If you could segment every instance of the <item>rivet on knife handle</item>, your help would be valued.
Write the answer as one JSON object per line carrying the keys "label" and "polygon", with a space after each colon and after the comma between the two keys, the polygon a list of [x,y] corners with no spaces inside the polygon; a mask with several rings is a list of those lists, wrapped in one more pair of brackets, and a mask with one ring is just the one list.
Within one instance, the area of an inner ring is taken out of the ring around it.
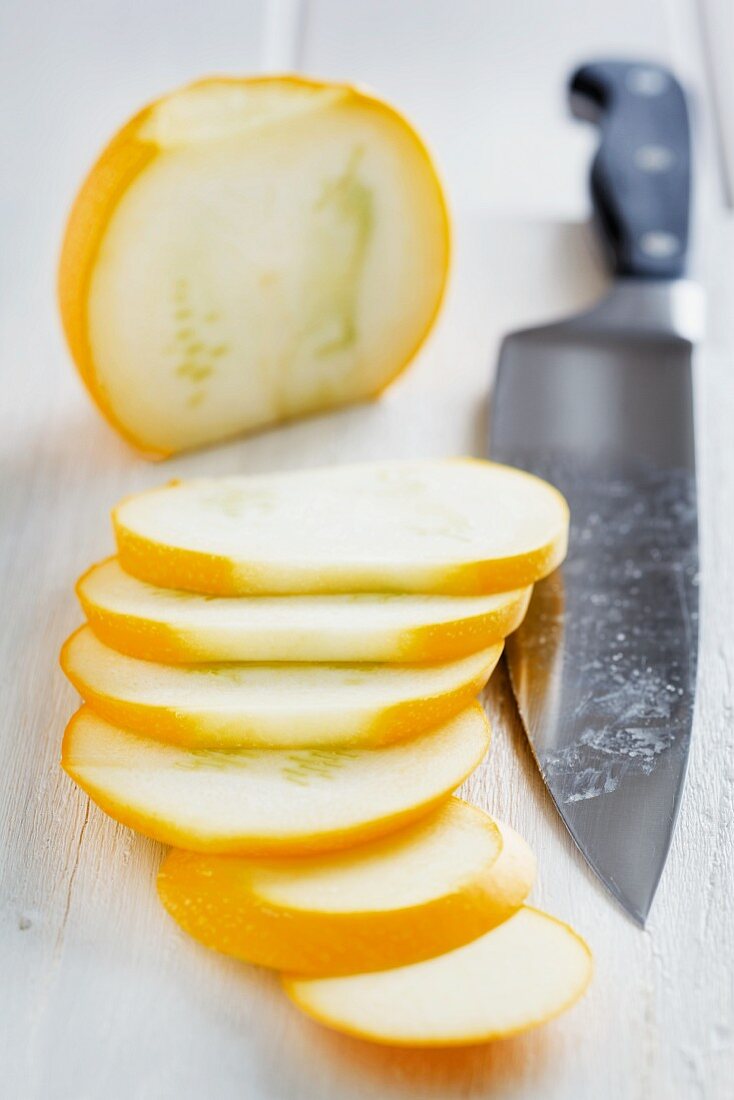
{"label": "rivet on knife handle", "polygon": [[595,120],[601,129],[601,141],[591,169],[591,189],[597,221],[610,252],[616,276],[673,279],[685,274],[690,200],[690,126],[684,91],[673,75],[658,64],[602,61],[584,65],[574,73],[569,86],[572,108],[577,116]]}

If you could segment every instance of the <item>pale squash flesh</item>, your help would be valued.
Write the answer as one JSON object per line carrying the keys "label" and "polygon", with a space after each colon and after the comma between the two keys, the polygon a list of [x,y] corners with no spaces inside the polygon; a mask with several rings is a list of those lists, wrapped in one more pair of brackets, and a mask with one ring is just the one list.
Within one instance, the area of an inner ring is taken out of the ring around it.
{"label": "pale squash flesh", "polygon": [[122,569],[115,558],[94,566],[78,581],[77,592],[84,612],[96,635],[108,646],[131,656],[164,663],[239,662],[433,662],[455,659],[498,644],[521,623],[527,609],[531,588],[484,596],[459,597],[431,595],[365,594],[257,597],[215,597],[161,587],[137,580]]}
{"label": "pale squash flesh", "polygon": [[62,750],[62,767],[107,814],[153,839],[194,851],[239,854],[296,854],[340,848],[387,833],[427,813],[449,795],[480,762],[488,750],[491,733],[483,710],[475,703],[448,722],[417,737],[379,749],[221,750],[188,750],[159,742],[110,724],[85,706],[73,717],[66,730]]}
{"label": "pale squash flesh", "polygon": [[70,216],[61,256],[59,288],[62,317],[72,354],[95,401],[117,429],[148,455],[164,455],[379,393],[409,362],[433,323],[444,290],[449,254],[448,218],[441,187],[428,154],[410,125],[388,105],[352,87],[273,75],[248,79],[207,79],[174,92],[145,108],[113,139],[83,185]]}
{"label": "pale squash flesh", "polygon": [[550,484],[521,470],[478,460],[414,460],[326,468],[275,474],[182,481],[126,498],[112,511],[121,566],[129,573],[148,583],[216,595],[372,592],[483,594],[528,586],[555,569],[566,553],[569,516],[566,500]]}
{"label": "pale squash flesh", "polygon": [[63,647],[61,667],[87,703],[110,722],[188,748],[233,748],[374,747],[413,736],[441,723],[465,708],[485,685],[502,652],[502,643],[454,662],[421,665],[245,664],[239,663],[171,666],[128,657],[102,644],[87,625],[75,633]]}
{"label": "pale squash flesh", "polygon": [[298,1007],[328,1027],[380,1043],[402,1046],[460,1046],[508,1037],[541,1025],[572,1006],[585,991],[592,973],[591,954],[586,944],[570,927],[535,909],[525,907],[485,935],[460,948],[420,963],[379,972],[340,977],[309,979],[289,976],[284,979],[285,990]]}

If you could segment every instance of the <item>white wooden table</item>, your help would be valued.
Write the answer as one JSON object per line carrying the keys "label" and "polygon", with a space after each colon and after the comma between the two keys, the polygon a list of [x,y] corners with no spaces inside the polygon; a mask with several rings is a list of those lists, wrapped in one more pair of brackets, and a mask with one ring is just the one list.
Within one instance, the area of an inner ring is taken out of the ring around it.
{"label": "white wooden table", "polygon": [[[724,1100],[734,1089],[734,555],[734,227],[730,211],[734,145],[733,30],[730,0],[353,0],[266,3],[259,0],[5,0],[0,10],[0,368],[2,375],[0,514],[2,593],[0,779],[0,1096],[12,1100],[442,1100],[487,1097],[556,1100]],[[153,884],[162,849],[107,820],[59,771],[60,734],[76,700],[57,669],[58,646],[79,620],[71,583],[88,563],[111,550],[108,510],[121,494],[179,474],[266,470],[381,456],[482,453],[492,360],[501,331],[575,308],[596,296],[604,281],[585,219],[585,173],[594,135],[565,116],[562,81],[574,61],[614,51],[655,55],[673,62],[696,93],[701,137],[699,268],[710,292],[711,333],[699,362],[698,397],[704,595],[700,693],[690,772],[678,831],[647,930],[641,933],[613,905],[577,856],[539,780],[500,670],[487,696],[496,732],[490,759],[467,784],[469,796],[518,827],[538,852],[540,877],[533,899],[578,926],[596,950],[597,973],[589,996],[567,1016],[529,1037],[462,1052],[402,1052],[376,1048],[323,1031],[292,1011],[270,976],[208,953],[181,935],[157,903]],[[53,300],[54,267],[63,218],[79,178],[111,130],[145,99],[202,73],[291,68],[367,82],[400,104],[423,129],[445,172],[457,221],[457,253],[450,297],[435,335],[409,373],[381,403],[306,422],[159,466],[139,460],[103,424],[81,390],[62,343]]]}

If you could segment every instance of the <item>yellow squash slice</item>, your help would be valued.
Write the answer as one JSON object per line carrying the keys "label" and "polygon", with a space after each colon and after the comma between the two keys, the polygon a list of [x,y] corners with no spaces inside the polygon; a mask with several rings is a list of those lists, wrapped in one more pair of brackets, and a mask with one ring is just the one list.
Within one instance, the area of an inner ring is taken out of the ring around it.
{"label": "yellow squash slice", "polygon": [[300,853],[340,848],[390,832],[436,807],[482,760],[490,742],[490,729],[483,710],[475,703],[447,723],[410,740],[375,749],[187,750],[159,742],[112,725],[85,706],[73,717],[65,732],[61,765],[104,811],[119,821],[159,841],[194,851],[237,854]]}
{"label": "yellow squash slice", "polygon": [[496,592],[528,586],[557,567],[566,552],[569,512],[564,498],[549,484],[525,472],[489,462],[470,460],[424,461],[367,464],[278,474],[183,481],[127,498],[112,512],[122,568],[140,579],[166,587],[220,595],[316,593],[374,591],[467,594]]}
{"label": "yellow squash slice", "polygon": [[584,993],[592,973],[591,953],[583,940],[570,927],[535,909],[524,907],[496,928],[465,946],[420,963],[377,972],[325,978],[285,977],[285,990],[298,1007],[328,1027],[380,1043],[403,1046],[458,1046],[509,1037],[544,1023],[570,1007]]}
{"label": "yellow squash slice", "polygon": [[114,137],[84,183],[71,212],[61,255],[59,290],[62,319],[72,354],[90,393],[110,422],[136,446],[151,455],[165,455],[279,421],[377,394],[405,367],[424,339],[437,312],[445,284],[449,251],[448,219],[441,187],[426,149],[408,123],[388,105],[355,88],[292,77],[208,79],[173,92],[142,110]]}
{"label": "yellow squash slice", "polygon": [[98,714],[115,724],[189,748],[286,747],[374,747],[415,735],[437,725],[464,709],[485,685],[503,650],[500,644],[453,662],[421,665],[231,664],[172,666],[127,657],[102,644],[87,625],[75,633],[62,649],[61,664],[68,678]]}
{"label": "yellow squash slice", "polygon": [[468,597],[374,594],[255,597],[213,597],[159,587],[138,580],[123,571],[115,558],[92,567],[81,579],[76,588],[83,610],[96,635],[108,646],[135,657],[165,663],[186,663],[248,661],[271,662],[438,662],[460,657],[497,644],[521,623],[532,591],[528,588],[493,595]]}
{"label": "yellow squash slice", "polygon": [[473,940],[511,915],[523,902],[534,881],[535,860],[526,843],[511,829],[461,800],[453,798],[419,822],[386,837],[337,854],[266,861],[227,856],[209,856],[178,850],[170,851],[160,870],[157,887],[164,905],[183,929],[207,946],[253,963],[309,975],[346,974],[401,966],[438,955]]}

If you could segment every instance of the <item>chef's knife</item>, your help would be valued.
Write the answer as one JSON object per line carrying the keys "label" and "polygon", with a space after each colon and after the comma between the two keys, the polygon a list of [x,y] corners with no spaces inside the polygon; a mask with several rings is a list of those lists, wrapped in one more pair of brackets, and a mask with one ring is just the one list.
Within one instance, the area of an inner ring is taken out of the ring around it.
{"label": "chef's knife", "polygon": [[566,321],[509,335],[502,344],[492,406],[490,449],[493,459],[525,468],[550,480],[567,496],[572,514],[569,557],[562,571],[537,586],[525,625],[509,641],[507,654],[513,691],[541,772],[562,817],[588,863],[634,919],[645,923],[671,842],[685,776],[693,710],[697,654],[697,526],[691,360],[701,316],[700,289],[683,279],[687,255],[690,177],[689,120],[684,92],[670,72],[655,64],[606,61],[582,66],[569,85],[576,114],[597,120],[602,135],[591,173],[592,206],[616,278],[607,297],[591,310]]}

